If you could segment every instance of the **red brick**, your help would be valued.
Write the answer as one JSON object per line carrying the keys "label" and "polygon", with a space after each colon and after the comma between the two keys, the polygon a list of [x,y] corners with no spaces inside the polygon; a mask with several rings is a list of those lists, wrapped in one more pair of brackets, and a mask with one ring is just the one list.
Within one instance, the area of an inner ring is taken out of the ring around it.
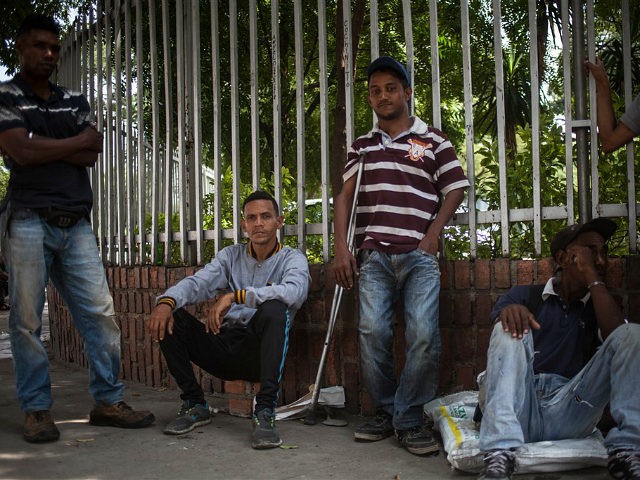
{"label": "red brick", "polygon": [[454,263],[455,285],[455,289],[469,289],[471,286],[470,260],[459,260]]}
{"label": "red brick", "polygon": [[309,271],[311,278],[310,293],[321,292],[324,287],[324,280],[325,270],[324,266],[319,264],[309,265]]}
{"label": "red brick", "polygon": [[453,318],[452,314],[453,308],[453,295],[446,293],[441,292],[439,299],[439,323],[441,327],[449,326],[453,324]]}
{"label": "red brick", "polygon": [[228,398],[228,408],[231,415],[243,417],[251,417],[252,413],[252,399],[244,399]]}
{"label": "red brick", "polygon": [[451,276],[452,278],[451,272],[453,269],[453,261],[440,261],[441,285],[441,289],[448,290],[451,288]]}
{"label": "red brick", "polygon": [[127,284],[128,288],[132,288],[139,289],[140,287],[140,274],[139,267],[130,267],[126,269],[127,275]]}
{"label": "red brick", "polygon": [[249,383],[241,380],[237,380],[233,381],[224,381],[224,393],[243,395],[247,393],[251,388]]}
{"label": "red brick", "polygon": [[537,271],[536,284],[544,284],[547,280],[553,276],[555,265],[553,258],[545,258],[541,259],[537,262]]}
{"label": "red brick", "polygon": [[140,268],[140,288],[144,289],[148,289],[149,287],[149,274],[150,268],[147,266],[143,266],[141,267]]}
{"label": "red brick", "polygon": [[625,258],[626,262],[627,270],[626,278],[627,290],[640,290],[640,256],[636,255],[632,255]]}
{"label": "red brick", "polygon": [[167,289],[167,269],[164,267],[159,267],[157,273],[157,288],[163,290],[163,291]]}
{"label": "red brick", "polygon": [[154,289],[160,289],[158,280],[159,276],[159,270],[161,267],[154,266],[149,268],[149,288]]}
{"label": "red brick", "polygon": [[470,328],[458,330],[455,340],[456,346],[455,350],[456,352],[456,362],[462,361],[466,362],[473,361],[475,356],[474,334],[474,330]]}
{"label": "red brick", "polygon": [[534,282],[534,262],[530,260],[520,260],[516,262],[516,283],[519,285],[532,285]]}
{"label": "red brick", "polygon": [[491,285],[490,284],[490,274],[491,270],[490,265],[490,261],[486,259],[476,259],[474,262],[475,284],[475,288],[480,289],[489,289]]}
{"label": "red brick", "polygon": [[465,390],[474,389],[476,384],[475,379],[476,376],[474,367],[471,365],[457,365],[456,368],[456,377],[457,385],[461,386]]}
{"label": "red brick", "polygon": [[510,260],[506,258],[500,258],[495,260],[494,266],[495,270],[495,288],[508,288],[511,286],[510,265]]}
{"label": "red brick", "polygon": [[488,325],[490,322],[490,313],[494,304],[494,298],[489,294],[479,294],[476,296],[475,307],[475,313],[474,317],[477,325]]}
{"label": "red brick", "polygon": [[606,273],[605,282],[609,288],[622,288],[623,284],[623,262],[621,258],[610,258],[608,264],[608,268]]}
{"label": "red brick", "polygon": [[129,286],[127,282],[127,269],[124,267],[119,267],[120,284],[120,288],[124,289],[129,288]]}
{"label": "red brick", "polygon": [[346,328],[343,332],[343,354],[345,358],[358,358],[359,354],[358,343],[358,332],[357,328]]}
{"label": "red brick", "polygon": [[467,293],[457,293],[454,297],[454,303],[453,307],[454,317],[454,325],[471,325],[472,321],[471,310],[471,294]]}

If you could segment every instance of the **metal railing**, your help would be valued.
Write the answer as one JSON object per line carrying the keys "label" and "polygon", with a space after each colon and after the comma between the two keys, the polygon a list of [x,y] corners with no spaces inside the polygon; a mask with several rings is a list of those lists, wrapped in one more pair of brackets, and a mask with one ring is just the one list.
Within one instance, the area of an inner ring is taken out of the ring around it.
{"label": "metal railing", "polygon": [[[331,169],[343,163],[332,158],[332,108],[337,102],[336,72],[343,65],[347,145],[355,138],[356,97],[363,99],[364,82],[356,82],[352,18],[360,2],[342,1],[342,16],[323,0],[282,2],[278,0],[221,3],[217,0],[102,0],[92,11],[82,13],[65,39],[58,79],[60,83],[85,92],[97,115],[98,128],[105,133],[105,151],[92,173],[95,202],[93,220],[104,260],[116,264],[168,263],[175,261],[201,265],[227,241],[240,240],[240,202],[244,184],[256,189],[267,176],[281,205],[286,182],[296,184],[293,205],[302,206],[309,200],[308,179],[312,170],[316,179],[311,198],[321,198],[321,221],[306,223],[305,208],[298,208],[296,224],[286,226],[285,233],[305,252],[310,236],[320,236],[322,260],[331,259]],[[542,254],[542,224],[549,220],[574,221],[598,215],[626,219],[629,252],[637,253],[639,204],[636,183],[638,156],[631,142],[626,148],[626,202],[607,204],[600,201],[599,182],[600,163],[595,120],[595,86],[585,77],[581,61],[586,32],[587,57],[595,57],[594,1],[561,0],[561,59],[564,82],[564,108],[566,201],[558,206],[541,204],[540,103],[541,80],[538,76],[536,0],[528,1],[530,47],[532,203],[525,208],[510,208],[508,197],[503,29],[501,0],[485,1],[493,23],[499,200],[497,208],[482,210],[477,192],[477,142],[474,133],[475,83],[484,81],[475,77],[469,1],[458,2],[462,90],[457,92],[464,119],[464,139],[455,145],[471,182],[464,212],[457,214],[453,224],[468,227],[470,259],[478,256],[478,237],[483,225],[494,224],[500,229],[500,254],[510,254],[510,227],[515,221],[532,223],[535,255]],[[442,16],[437,16],[446,2],[397,0],[399,10],[394,18],[381,18],[377,0],[365,2],[370,30],[359,37],[358,66],[384,53],[379,44],[388,45],[389,25],[402,34],[403,52],[413,82],[418,62],[430,65],[431,83],[417,88],[411,107],[431,105],[431,117],[424,120],[441,129],[443,112],[440,56]],[[624,48],[625,98],[628,106],[632,98],[630,48]],[[621,0],[623,45],[630,46],[629,1]],[[330,54],[340,38],[345,42],[340,61],[330,62]],[[418,24],[422,33],[428,24],[429,42],[416,42],[413,35]],[[265,97],[271,97],[271,123],[266,121]],[[204,226],[205,195],[212,225]],[[280,42],[291,39],[290,28],[295,41],[293,48]],[[306,115],[312,103],[319,114]],[[312,142],[307,135],[311,130],[319,133]],[[265,76],[264,63],[270,62],[270,72]]]}

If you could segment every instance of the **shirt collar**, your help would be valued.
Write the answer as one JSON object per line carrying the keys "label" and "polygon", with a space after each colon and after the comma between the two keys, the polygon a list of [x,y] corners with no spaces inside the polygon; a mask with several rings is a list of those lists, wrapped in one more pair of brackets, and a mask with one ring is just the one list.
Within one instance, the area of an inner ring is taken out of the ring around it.
{"label": "shirt collar", "polygon": [[[269,258],[274,255],[278,252],[283,248],[282,244],[280,242],[276,242],[276,244],[274,248],[269,254],[266,258]],[[249,242],[247,248],[248,248],[248,252],[250,256],[257,260],[257,257],[251,242]]]}
{"label": "shirt collar", "polygon": [[58,98],[62,98],[64,95],[61,89],[55,84],[48,80],[49,87],[51,91],[51,97],[47,100],[45,100],[38,96],[32,89],[27,82],[23,80],[19,73],[12,78],[12,82],[22,90],[25,95],[37,98],[41,101],[48,101]]}
{"label": "shirt collar", "polygon": [[[549,297],[553,295],[559,297],[559,294],[555,291],[554,282],[555,277],[551,277],[546,283],[542,293],[542,298],[545,302]],[[588,302],[590,298],[590,292],[587,292],[580,300],[584,305]]]}
{"label": "shirt collar", "polygon": [[[399,138],[410,134],[414,134],[423,135],[427,133],[428,127],[426,123],[417,116],[412,116],[413,122],[410,128],[396,136],[395,138]],[[389,136],[386,132],[380,129],[378,123],[376,122],[371,132],[372,133],[379,133],[384,136]]]}

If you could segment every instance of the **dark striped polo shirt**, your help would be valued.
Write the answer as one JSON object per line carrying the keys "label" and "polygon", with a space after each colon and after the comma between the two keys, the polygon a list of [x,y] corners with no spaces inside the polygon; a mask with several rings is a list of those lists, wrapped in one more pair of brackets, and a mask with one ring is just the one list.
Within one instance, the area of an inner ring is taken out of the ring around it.
{"label": "dark striped polo shirt", "polygon": [[[35,135],[59,139],[75,136],[90,124],[90,107],[84,96],[50,83],[52,94],[47,101],[36,95],[18,75],[9,81],[0,83],[0,132],[15,128],[24,128]],[[61,161],[29,166],[20,165],[5,154],[5,164],[10,171],[10,177],[5,200],[9,200],[12,208],[30,208],[57,207],[83,211],[88,215],[91,209],[93,200],[91,187],[86,167],[77,166]]]}
{"label": "dark striped polo shirt", "polygon": [[351,146],[343,175],[345,182],[357,173],[359,154],[365,154],[364,166],[357,209],[355,244],[357,248],[375,250],[393,254],[410,252],[415,249],[435,217],[440,203],[440,197],[455,189],[467,188],[469,184],[451,143],[441,131],[428,126],[420,119],[415,116],[413,126],[393,139],[376,126],[369,133],[358,138]]}

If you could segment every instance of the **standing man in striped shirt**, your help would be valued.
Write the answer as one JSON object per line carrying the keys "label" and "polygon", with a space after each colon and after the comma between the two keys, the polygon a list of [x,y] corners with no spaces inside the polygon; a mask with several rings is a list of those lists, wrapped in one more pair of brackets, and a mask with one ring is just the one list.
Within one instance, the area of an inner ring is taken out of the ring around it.
{"label": "standing man in striped shirt", "polygon": [[[401,445],[413,454],[422,455],[438,451],[438,445],[423,424],[423,405],[435,396],[438,383],[440,346],[438,305],[440,285],[438,255],[440,234],[463,199],[465,190],[469,185],[452,145],[443,133],[409,114],[409,102],[412,91],[406,69],[391,57],[379,57],[368,66],[368,101],[379,121],[370,132],[358,138],[351,147],[343,176],[343,187],[335,202],[335,268],[337,283],[344,288],[353,288],[355,277],[359,277],[360,322],[359,335],[362,369],[365,385],[377,409],[376,420],[356,427],[354,437],[361,441],[378,441],[395,434]],[[393,347],[393,316],[397,301],[403,304],[407,360],[398,379],[394,372]],[[354,194],[358,195],[355,244],[358,259],[352,255],[347,244],[347,225]],[[364,163],[360,191],[355,193],[356,175],[361,155]]]}
{"label": "standing man in striped shirt", "polygon": [[84,352],[89,362],[89,390],[95,401],[88,420],[93,425],[132,428],[146,427],[155,420],[150,411],[134,411],[123,400],[124,384],[118,379],[120,368],[120,330],[115,321],[115,312],[90,220],[93,196],[87,168],[93,167],[102,149],[102,135],[89,120],[90,108],[84,96],[48,81],[56,69],[60,53],[59,27],[52,17],[29,15],[17,32],[15,44],[19,60],[19,73],[12,79],[0,84],[0,149],[10,174],[6,195],[0,206],[0,234],[9,276],[10,315],[9,325],[18,400],[25,417],[23,436],[26,441],[36,443],[56,441],[61,436],[51,414],[52,398],[48,356],[40,338],[46,284],[49,278],[60,293],[84,342]]}

